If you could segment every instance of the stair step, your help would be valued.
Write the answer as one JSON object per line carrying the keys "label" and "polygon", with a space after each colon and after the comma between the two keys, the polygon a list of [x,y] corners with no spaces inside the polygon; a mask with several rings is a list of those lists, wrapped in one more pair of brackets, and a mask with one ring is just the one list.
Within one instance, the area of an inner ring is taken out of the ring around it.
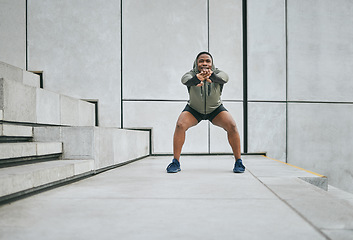
{"label": "stair step", "polygon": [[22,69],[11,65],[0,61],[0,78],[4,78],[19,82],[29,86],[31,86],[39,88],[40,86],[40,79],[39,75],[29,72],[26,71]]}
{"label": "stair step", "polygon": [[11,122],[16,122],[38,124],[60,125],[71,126],[95,126],[95,105],[86,101],[82,100],[46,90],[25,85],[19,82],[0,77],[0,87],[1,91],[0,98],[0,120]]}
{"label": "stair step", "polygon": [[85,174],[93,173],[94,167],[94,160],[55,160],[57,161],[52,161],[12,167],[0,169],[0,201],[10,195],[16,194],[19,195],[33,191],[45,186],[57,184],[65,180],[69,180],[75,177]]}
{"label": "stair step", "polygon": [[39,156],[55,154],[61,154],[62,152],[62,143],[60,142],[20,142],[18,143],[1,143],[0,146],[0,163],[2,160],[9,159],[14,159]]}
{"label": "stair step", "polygon": [[26,140],[26,141],[30,140],[33,136],[33,128],[30,126],[24,126],[20,125],[8,124],[0,123],[0,140],[1,142],[10,141],[19,141]]}

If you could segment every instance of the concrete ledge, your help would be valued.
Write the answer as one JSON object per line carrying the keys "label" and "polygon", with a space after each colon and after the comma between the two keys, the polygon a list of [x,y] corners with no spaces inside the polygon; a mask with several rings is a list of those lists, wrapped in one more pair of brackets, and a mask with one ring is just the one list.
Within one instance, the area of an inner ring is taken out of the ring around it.
{"label": "concrete ledge", "polygon": [[9,124],[0,123],[0,136],[7,137],[32,137],[33,135],[33,128],[29,126],[25,126]]}
{"label": "concrete ledge", "polygon": [[4,159],[17,158],[27,156],[35,156],[36,154],[36,144],[34,143],[4,143],[0,144],[0,159]]}
{"label": "concrete ledge", "polygon": [[79,121],[78,126],[95,126],[95,105],[86,101],[82,100],[78,102],[79,117],[78,115]]}
{"label": "concrete ledge", "polygon": [[8,79],[14,81],[25,84],[26,85],[38,88],[40,87],[40,77],[36,74],[26,71],[22,69],[3,62],[0,62],[0,78]]}
{"label": "concrete ledge", "polygon": [[94,165],[92,160],[57,160],[59,161],[54,161],[38,163],[29,165],[6,168],[0,169],[0,197],[16,193],[22,191],[27,190],[41,186],[50,183],[69,178],[83,173],[92,171]]}
{"label": "concrete ledge", "polygon": [[78,126],[79,122],[79,103],[73,98],[65,96],[60,96],[60,106],[61,118],[60,120],[62,125],[77,126]]}
{"label": "concrete ledge", "polygon": [[22,82],[23,77],[23,73],[22,69],[19,68],[8,64],[0,61],[0,78],[3,78],[10,79],[13,81]]}
{"label": "concrete ledge", "polygon": [[62,143],[60,142],[55,142],[41,143],[37,142],[36,145],[36,151],[37,149],[36,155],[38,156],[42,155],[46,155],[53,154],[62,153],[63,149],[62,148]]}
{"label": "concrete ledge", "polygon": [[63,142],[63,147],[65,150],[62,157],[64,159],[94,159],[95,165],[95,169],[99,169],[114,165],[139,158],[149,155],[150,138],[149,131],[129,130],[116,128],[94,127],[34,127],[34,141],[58,141]]}
{"label": "concrete ledge", "polygon": [[50,143],[42,142],[26,142],[24,143],[1,143],[0,146],[0,159],[23,158],[33,156],[39,156],[44,155],[61,153],[62,151],[62,143],[60,142],[54,142]]}
{"label": "concrete ledge", "polygon": [[78,175],[94,170],[94,160],[62,160],[66,162],[64,163],[73,164],[74,166],[74,175]]}
{"label": "concrete ledge", "polygon": [[0,100],[0,106],[2,106],[3,114],[3,120],[10,121],[25,122],[29,122],[36,123],[36,88],[24,85],[21,83],[4,79],[0,79],[0,85],[2,85],[2,89],[3,93]]}
{"label": "concrete ledge", "polygon": [[42,89],[24,85],[18,82],[0,78],[0,100],[1,120],[7,121],[18,122],[34,123],[54,125],[83,126],[95,126],[95,108],[94,104],[81,100],[73,98]]}
{"label": "concrete ledge", "polygon": [[40,76],[36,74],[23,70],[23,84],[34,87],[39,88],[40,88]]}
{"label": "concrete ledge", "polygon": [[59,125],[61,124],[60,115],[61,111],[60,106],[60,99],[59,94],[48,91],[41,89],[37,88],[39,89],[36,89],[36,109],[37,123],[46,124],[50,124]]}

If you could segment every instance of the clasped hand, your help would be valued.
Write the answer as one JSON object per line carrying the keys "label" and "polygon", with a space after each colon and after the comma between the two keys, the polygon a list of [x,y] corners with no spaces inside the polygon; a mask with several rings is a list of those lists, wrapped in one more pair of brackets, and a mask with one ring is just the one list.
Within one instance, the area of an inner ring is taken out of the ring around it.
{"label": "clasped hand", "polygon": [[208,69],[202,69],[201,72],[196,75],[196,77],[202,82],[198,84],[197,87],[200,87],[204,85],[204,81],[210,82],[210,83],[212,82],[209,78],[212,74],[213,73],[212,70]]}

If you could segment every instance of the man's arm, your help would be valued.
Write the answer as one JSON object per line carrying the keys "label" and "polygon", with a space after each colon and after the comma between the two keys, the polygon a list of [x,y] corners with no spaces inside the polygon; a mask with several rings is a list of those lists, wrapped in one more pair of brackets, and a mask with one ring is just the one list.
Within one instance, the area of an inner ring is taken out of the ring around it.
{"label": "man's arm", "polygon": [[189,72],[185,74],[182,77],[181,81],[184,85],[189,86],[195,86],[201,83],[201,82],[197,77],[196,75],[191,74],[191,72]]}
{"label": "man's arm", "polygon": [[207,81],[216,83],[220,84],[224,84],[228,82],[229,77],[226,73],[222,71],[217,69],[215,72],[210,71],[210,70],[200,73],[196,75],[191,72],[191,71],[183,75],[182,79],[181,80],[184,85],[189,86],[196,86],[203,85],[203,81],[207,80]]}
{"label": "man's arm", "polygon": [[216,71],[211,74],[210,78],[212,82],[216,83],[223,84],[227,83],[229,79],[228,75],[224,72],[220,70],[217,69]]}

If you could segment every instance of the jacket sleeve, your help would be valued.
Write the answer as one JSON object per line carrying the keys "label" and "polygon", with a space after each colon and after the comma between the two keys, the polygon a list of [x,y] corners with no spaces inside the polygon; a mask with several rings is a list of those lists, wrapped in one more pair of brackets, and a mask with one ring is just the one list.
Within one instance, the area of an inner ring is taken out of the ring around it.
{"label": "jacket sleeve", "polygon": [[228,75],[224,72],[220,70],[217,69],[215,72],[214,71],[210,77],[211,81],[212,79],[212,82],[216,83],[223,84],[227,83],[229,79]]}
{"label": "jacket sleeve", "polygon": [[190,72],[187,73],[182,76],[181,82],[185,85],[188,86],[195,86],[202,82],[197,78],[195,74],[193,74]]}

